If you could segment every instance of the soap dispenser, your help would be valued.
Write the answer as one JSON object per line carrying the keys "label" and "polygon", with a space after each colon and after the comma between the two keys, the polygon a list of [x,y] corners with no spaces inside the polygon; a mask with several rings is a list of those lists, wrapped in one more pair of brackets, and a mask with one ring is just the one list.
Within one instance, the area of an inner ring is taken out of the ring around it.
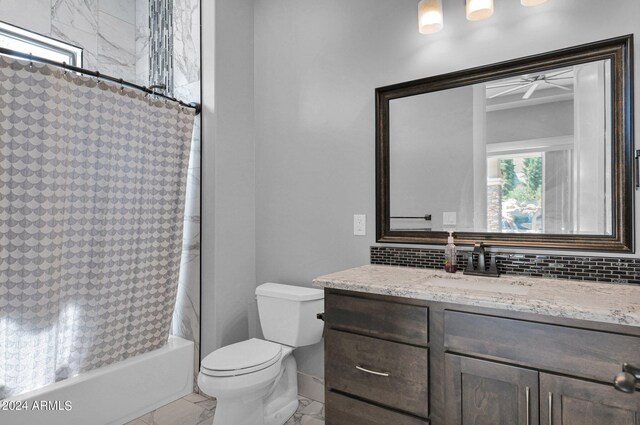
{"label": "soap dispenser", "polygon": [[447,241],[447,245],[445,247],[445,265],[444,267],[446,272],[451,273],[455,273],[457,270],[457,256],[456,247],[454,243],[453,232],[449,230],[449,236]]}

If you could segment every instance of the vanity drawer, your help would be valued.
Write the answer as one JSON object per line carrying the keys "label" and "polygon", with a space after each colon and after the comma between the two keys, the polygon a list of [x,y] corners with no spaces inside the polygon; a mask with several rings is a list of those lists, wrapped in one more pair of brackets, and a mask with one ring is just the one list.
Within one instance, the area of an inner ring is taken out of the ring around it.
{"label": "vanity drawer", "polygon": [[325,334],[325,381],[328,390],[336,390],[420,416],[428,418],[428,349],[378,339],[330,329]]}
{"label": "vanity drawer", "polygon": [[389,410],[333,392],[328,392],[326,399],[326,424],[331,425],[428,425],[428,421],[420,419],[414,416],[406,415],[393,411]]}
{"label": "vanity drawer", "polygon": [[331,293],[325,293],[325,319],[329,327],[342,329],[389,340],[403,342],[426,347],[428,340],[428,308],[424,306],[406,304],[390,301],[386,301],[348,296]]}
{"label": "vanity drawer", "polygon": [[612,382],[615,375],[620,372],[623,363],[640,364],[640,338],[626,335],[517,320],[453,311],[445,311],[445,349],[458,353],[485,356],[495,359],[503,359],[536,368],[608,382]]}

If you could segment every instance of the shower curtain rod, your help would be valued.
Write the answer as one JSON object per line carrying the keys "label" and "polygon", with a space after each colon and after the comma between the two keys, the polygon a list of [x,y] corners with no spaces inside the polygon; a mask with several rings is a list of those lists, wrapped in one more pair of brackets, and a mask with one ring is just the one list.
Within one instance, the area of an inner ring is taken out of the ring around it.
{"label": "shower curtain rod", "polygon": [[10,56],[16,57],[34,62],[42,63],[62,68],[66,70],[94,77],[107,81],[113,82],[127,87],[142,91],[148,94],[178,103],[182,106],[195,109],[197,115],[201,112],[201,105],[195,102],[188,104],[173,97],[159,93],[150,88],[127,81],[103,74],[97,71],[92,71],[82,68],[48,59],[30,54],[26,54],[22,52],[0,47],[0,54]]}

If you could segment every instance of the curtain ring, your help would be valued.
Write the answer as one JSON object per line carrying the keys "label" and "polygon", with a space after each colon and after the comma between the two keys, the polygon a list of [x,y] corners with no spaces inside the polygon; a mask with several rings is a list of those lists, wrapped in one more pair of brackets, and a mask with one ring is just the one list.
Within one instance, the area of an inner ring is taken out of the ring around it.
{"label": "curtain ring", "polygon": [[63,74],[65,77],[67,74],[67,66],[66,62],[62,61],[64,62],[62,63],[64,71]]}
{"label": "curtain ring", "polygon": [[100,76],[100,75],[99,71],[97,71],[95,72],[96,76],[95,74],[96,80],[96,82],[99,82]]}
{"label": "curtain ring", "polygon": [[119,83],[120,81],[120,90],[122,91],[124,90],[124,86],[123,82],[124,84],[123,78],[120,78]]}
{"label": "curtain ring", "polygon": [[33,58],[32,60],[33,56],[31,52],[29,55],[29,59],[30,63],[29,64],[29,68],[32,69],[33,65]]}

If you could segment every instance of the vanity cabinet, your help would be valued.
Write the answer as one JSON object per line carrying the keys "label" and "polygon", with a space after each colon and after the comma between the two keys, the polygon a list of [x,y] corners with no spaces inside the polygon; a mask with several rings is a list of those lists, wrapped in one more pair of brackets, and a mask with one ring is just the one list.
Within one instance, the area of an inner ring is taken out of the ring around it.
{"label": "vanity cabinet", "polygon": [[428,308],[420,303],[395,298],[386,300],[327,292],[325,296],[325,356],[326,420],[329,425],[355,425],[359,424],[376,425],[426,425],[429,414],[429,359],[428,336]]}
{"label": "vanity cabinet", "polygon": [[640,425],[640,392],[629,394],[616,390],[612,383],[624,363],[640,366],[640,331],[638,327],[463,305],[325,288],[325,359],[326,425],[465,425],[469,424],[516,425]]}

